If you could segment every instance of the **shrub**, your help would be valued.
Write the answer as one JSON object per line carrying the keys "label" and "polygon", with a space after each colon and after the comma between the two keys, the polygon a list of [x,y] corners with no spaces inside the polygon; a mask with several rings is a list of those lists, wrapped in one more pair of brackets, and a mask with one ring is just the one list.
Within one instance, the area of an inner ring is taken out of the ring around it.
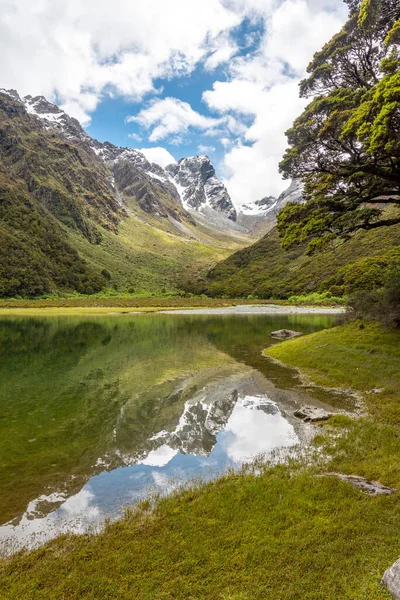
{"label": "shrub", "polygon": [[342,305],[346,303],[346,298],[332,296],[331,292],[326,292],[321,294],[317,293],[313,293],[308,295],[298,296],[291,296],[288,301],[293,304],[304,305],[328,305],[337,304]]}
{"label": "shrub", "polygon": [[385,326],[391,328],[400,328],[400,268],[391,272],[382,288],[368,292],[357,292],[350,297],[349,304],[353,315],[357,318],[362,318],[376,320]]}

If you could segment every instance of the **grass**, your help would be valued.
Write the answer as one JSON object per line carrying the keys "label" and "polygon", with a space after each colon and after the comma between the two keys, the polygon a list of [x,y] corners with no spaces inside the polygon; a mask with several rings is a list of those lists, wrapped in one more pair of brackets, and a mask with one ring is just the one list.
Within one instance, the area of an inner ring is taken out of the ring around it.
{"label": "grass", "polygon": [[117,235],[110,231],[102,230],[102,242],[98,245],[91,244],[82,236],[66,228],[66,233],[71,244],[88,263],[91,267],[100,272],[105,268],[112,276],[111,284],[114,290],[140,295],[153,293],[159,295],[167,293],[176,293],[182,289],[182,283],[191,277],[206,270],[219,261],[224,259],[238,249],[252,242],[250,238],[222,235],[212,237],[211,232],[190,225],[186,226],[186,235],[182,234],[165,219],[156,219],[137,208],[137,215],[131,214],[120,222]]}
{"label": "grass", "polygon": [[[280,466],[265,465],[257,477],[249,470],[226,476],[211,484],[197,486],[156,501],[153,508],[146,502],[128,512],[120,522],[110,524],[100,535],[64,536],[33,552],[21,554],[0,564],[0,597],[21,599],[134,598],[140,600],[166,599],[275,600],[326,600],[349,599],[378,600],[390,598],[379,583],[383,573],[400,555],[400,496],[368,497],[337,478],[315,476],[330,471],[361,475],[400,488],[400,335],[396,332],[387,332],[375,325],[354,323],[275,345],[267,351],[267,355],[299,368],[316,383],[333,387],[350,387],[362,394],[368,414],[359,419],[341,416],[322,426],[311,451],[321,458],[311,464],[293,459]],[[378,388],[384,389],[381,393],[366,393]]]}
{"label": "grass", "polygon": [[[355,322],[344,326],[320,332],[275,346],[264,353],[288,365],[298,368],[310,378],[315,384],[328,387],[353,388],[366,396],[369,412],[373,411],[374,416],[387,420],[389,416],[394,425],[400,425],[400,335],[397,331],[391,332],[386,331],[376,324]],[[377,389],[384,390],[378,394],[365,394]]]}

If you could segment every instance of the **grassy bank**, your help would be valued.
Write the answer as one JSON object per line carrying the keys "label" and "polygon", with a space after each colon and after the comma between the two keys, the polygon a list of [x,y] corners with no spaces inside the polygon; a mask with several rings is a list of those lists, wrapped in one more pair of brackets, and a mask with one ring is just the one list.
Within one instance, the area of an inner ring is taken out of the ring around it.
{"label": "grassy bank", "polygon": [[[368,414],[360,419],[337,417],[320,429],[312,450],[330,457],[311,466],[293,460],[284,466],[265,466],[260,477],[248,472],[229,475],[215,483],[199,486],[158,501],[152,511],[147,502],[128,513],[122,521],[109,525],[100,535],[64,536],[34,552],[19,555],[0,564],[0,597],[24,599],[131,598],[142,600],[158,599],[285,600],[390,599],[379,583],[382,574],[400,555],[400,496],[368,497],[336,478],[315,476],[330,471],[361,475],[400,488],[400,390],[400,334],[385,332],[374,325],[351,324],[276,345],[267,354],[299,368],[316,383],[338,387],[351,387],[363,396]],[[378,393],[367,393],[374,389],[384,389]]]}
{"label": "grassy bank", "polygon": [[[135,313],[153,313],[162,310],[205,308],[218,308],[239,305],[267,304],[267,301],[221,299],[201,297],[192,297],[188,298],[167,296],[161,297],[137,297],[133,296],[115,297],[103,297],[79,296],[81,297],[57,298],[50,298],[31,300],[0,300],[0,316],[11,316],[15,315],[22,316],[84,316],[121,315]],[[288,304],[281,301],[272,304]]]}
{"label": "grassy bank", "polygon": [[334,296],[340,296],[351,294],[357,290],[371,289],[382,285],[389,270],[399,263],[400,224],[366,232],[361,231],[344,243],[333,248],[306,256],[304,246],[296,247],[288,251],[283,249],[276,228],[252,245],[238,251],[216,265],[204,277],[196,278],[188,288],[191,292],[203,293],[213,296],[233,295],[237,297],[253,294],[262,298],[274,297],[287,298],[293,295],[298,295],[330,292]]}
{"label": "grassy bank", "polygon": [[[104,307],[109,308],[178,308],[203,307],[208,308],[230,306],[237,304],[243,305],[262,304],[267,304],[268,301],[249,299],[250,300],[240,299],[209,298],[202,296],[191,297],[171,296],[153,296],[147,297],[125,295],[118,297],[86,296],[64,297],[60,297],[36,299],[0,299],[0,309],[25,308],[100,308]],[[279,304],[283,304],[282,301],[272,301],[269,303]]]}

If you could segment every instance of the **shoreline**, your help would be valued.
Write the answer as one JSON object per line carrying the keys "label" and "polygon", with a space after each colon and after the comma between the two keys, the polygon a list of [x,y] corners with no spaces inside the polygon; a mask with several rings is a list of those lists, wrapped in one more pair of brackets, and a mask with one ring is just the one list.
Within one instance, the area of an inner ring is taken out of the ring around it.
{"label": "shoreline", "polygon": [[280,315],[313,314],[325,315],[334,314],[344,314],[346,310],[344,307],[333,307],[323,306],[319,307],[313,306],[313,307],[290,305],[274,305],[272,304],[267,306],[263,305],[239,305],[230,307],[216,308],[212,308],[164,310],[159,311],[160,314],[199,315]]}
{"label": "shoreline", "polygon": [[144,307],[130,306],[120,307],[116,306],[58,307],[28,307],[0,308],[0,317],[19,316],[33,317],[42,316],[48,317],[75,316],[131,316],[151,314],[174,315],[236,316],[259,315],[339,315],[345,313],[346,307],[312,306],[314,307],[283,305],[238,305],[219,307],[176,307],[172,306],[166,307],[162,306]]}

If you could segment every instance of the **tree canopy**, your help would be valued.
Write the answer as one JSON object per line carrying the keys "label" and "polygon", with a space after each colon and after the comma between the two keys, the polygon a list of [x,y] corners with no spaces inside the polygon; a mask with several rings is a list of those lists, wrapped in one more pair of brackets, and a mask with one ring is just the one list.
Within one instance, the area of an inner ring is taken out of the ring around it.
{"label": "tree canopy", "polygon": [[284,248],[288,248],[301,241],[309,241],[309,253],[340,237],[346,239],[360,229],[369,229],[400,222],[400,0],[346,0],[349,7],[349,18],[343,28],[314,57],[308,68],[308,77],[300,83],[300,96],[313,99],[287,133],[289,147],[280,165],[281,171],[286,178],[301,178],[305,185],[305,204],[297,205],[290,204],[278,215],[278,226]]}

